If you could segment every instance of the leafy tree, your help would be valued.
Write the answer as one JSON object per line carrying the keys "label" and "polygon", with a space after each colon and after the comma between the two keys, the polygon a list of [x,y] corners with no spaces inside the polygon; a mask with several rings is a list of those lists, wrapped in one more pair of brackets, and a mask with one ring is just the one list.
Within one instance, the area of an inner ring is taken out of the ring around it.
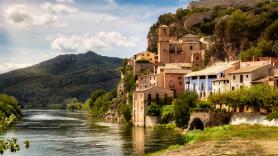
{"label": "leafy tree", "polygon": [[161,109],[158,104],[152,102],[148,107],[147,114],[147,115],[152,116],[160,116],[161,110],[159,109]]}
{"label": "leafy tree", "polygon": [[176,100],[173,101],[174,117],[176,123],[178,127],[185,127],[187,124],[189,120],[190,112],[189,112],[191,108],[195,108],[196,107],[196,103],[198,99],[198,94],[195,92],[186,91],[180,95],[179,96]]}
{"label": "leafy tree", "polygon": [[162,123],[167,123],[171,121],[173,121],[174,117],[174,112],[173,105],[165,105],[162,107],[161,118]]}

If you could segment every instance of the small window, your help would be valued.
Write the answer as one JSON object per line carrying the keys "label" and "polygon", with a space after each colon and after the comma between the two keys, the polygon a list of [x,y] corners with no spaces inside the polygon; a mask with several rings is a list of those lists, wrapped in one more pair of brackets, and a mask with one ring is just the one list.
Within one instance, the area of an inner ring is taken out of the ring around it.
{"label": "small window", "polygon": [[233,79],[234,81],[236,78],[234,74]]}
{"label": "small window", "polygon": [[192,48],[194,47],[190,46],[190,50],[194,49]]}
{"label": "small window", "polygon": [[164,52],[166,52],[166,49],[164,49]]}
{"label": "small window", "polygon": [[179,85],[182,85],[182,82],[180,80]]}
{"label": "small window", "polygon": [[181,80],[181,77],[178,77],[179,80]]}
{"label": "small window", "polygon": [[246,75],[246,78],[250,77],[248,76],[250,75]]}
{"label": "small window", "polygon": [[232,91],[233,90],[236,88],[232,87]]}
{"label": "small window", "polygon": [[199,60],[199,57],[196,57],[196,60]]}

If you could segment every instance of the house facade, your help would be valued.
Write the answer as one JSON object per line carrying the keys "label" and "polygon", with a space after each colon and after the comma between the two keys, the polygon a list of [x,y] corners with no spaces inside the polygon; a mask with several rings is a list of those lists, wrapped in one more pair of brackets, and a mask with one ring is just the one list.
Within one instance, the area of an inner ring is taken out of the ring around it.
{"label": "house facade", "polygon": [[238,89],[244,87],[249,87],[253,84],[263,83],[268,84],[269,80],[268,77],[271,69],[271,65],[270,62],[266,61],[258,61],[256,62],[242,62],[241,65],[240,69],[238,69],[229,73],[230,83],[230,89],[233,90]]}
{"label": "house facade", "polygon": [[[218,63],[203,70],[194,72],[188,74],[184,77],[185,85],[185,90],[196,91],[200,98],[206,98],[211,94],[213,94],[213,82],[218,79],[224,79],[227,76],[229,72],[239,68],[240,64],[240,62],[238,61],[232,61],[232,62],[225,63],[227,62]],[[224,80],[223,80],[223,84],[224,82]]]}
{"label": "house facade", "polygon": [[171,91],[171,90],[158,87],[151,87],[153,88],[149,88],[134,92],[133,95],[132,119],[134,125],[137,126],[145,126],[151,123],[146,122],[150,120],[146,120],[147,115],[148,107],[151,103],[152,102],[157,102],[160,100],[164,100],[164,99],[169,97],[173,97],[173,91]]}

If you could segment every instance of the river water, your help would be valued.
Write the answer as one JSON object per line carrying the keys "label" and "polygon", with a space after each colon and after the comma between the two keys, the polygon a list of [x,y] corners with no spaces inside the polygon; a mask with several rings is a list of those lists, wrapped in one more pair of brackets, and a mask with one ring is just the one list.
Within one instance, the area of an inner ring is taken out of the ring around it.
{"label": "river water", "polygon": [[[16,153],[5,152],[4,155],[11,156],[99,156],[114,156],[137,155],[142,155],[162,149],[174,144],[182,144],[183,142],[181,136],[176,132],[168,130],[156,129],[147,129],[135,127],[128,127],[114,123],[100,122],[93,122],[89,120],[88,121],[85,113],[73,113],[65,111],[41,110],[28,110],[23,111],[24,117],[18,124],[4,135],[5,138],[9,138],[13,137],[17,138],[22,147],[20,151]],[[31,147],[27,150],[23,147],[22,142],[29,139]]]}

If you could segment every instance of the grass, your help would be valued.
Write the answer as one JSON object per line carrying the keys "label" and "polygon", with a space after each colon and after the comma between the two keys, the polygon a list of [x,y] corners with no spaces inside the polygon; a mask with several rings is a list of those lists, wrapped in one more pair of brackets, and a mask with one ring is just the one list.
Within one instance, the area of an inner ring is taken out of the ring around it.
{"label": "grass", "polygon": [[[168,151],[182,147],[184,147],[189,144],[194,144],[200,142],[212,141],[216,141],[219,143],[214,146],[216,149],[224,147],[225,143],[227,143],[233,139],[254,140],[278,140],[278,127],[268,127],[257,125],[225,125],[223,126],[219,126],[215,127],[207,128],[203,131],[198,130],[190,131],[183,135],[186,145],[184,146],[176,146],[156,152],[155,153],[147,154],[147,156],[150,156],[159,155]],[[237,148],[239,147],[234,147]]]}
{"label": "grass", "polygon": [[192,131],[190,131],[184,135],[185,141],[187,143],[194,143],[198,141],[208,141],[225,140],[229,140],[233,138],[252,139],[278,139],[278,128],[276,127],[266,127],[258,125],[240,125],[236,126],[230,125],[226,125],[224,126],[220,126],[209,128],[207,128],[203,131],[198,130]]}

